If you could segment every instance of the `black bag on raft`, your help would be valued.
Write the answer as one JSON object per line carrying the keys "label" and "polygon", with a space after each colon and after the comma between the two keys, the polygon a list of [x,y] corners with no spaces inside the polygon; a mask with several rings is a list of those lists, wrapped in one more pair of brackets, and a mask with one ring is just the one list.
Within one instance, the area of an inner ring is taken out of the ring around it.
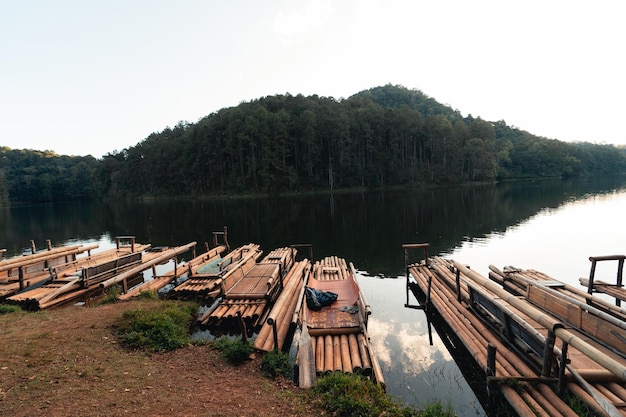
{"label": "black bag on raft", "polygon": [[312,310],[319,310],[323,307],[330,305],[337,300],[338,295],[332,292],[328,291],[323,291],[312,288],[307,286],[305,289],[306,300],[308,308]]}

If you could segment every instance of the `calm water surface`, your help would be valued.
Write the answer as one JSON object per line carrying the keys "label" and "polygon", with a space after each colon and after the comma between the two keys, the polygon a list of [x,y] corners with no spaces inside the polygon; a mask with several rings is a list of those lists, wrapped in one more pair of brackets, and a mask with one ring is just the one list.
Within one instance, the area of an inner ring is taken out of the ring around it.
{"label": "calm water surface", "polygon": [[[501,268],[507,265],[539,270],[578,287],[578,278],[589,275],[589,255],[625,254],[626,208],[626,181],[592,182],[541,181],[476,187],[299,196],[217,201],[180,201],[137,203],[119,202],[112,204],[75,203],[7,208],[0,208],[0,248],[6,248],[9,256],[27,251],[31,239],[42,249],[49,238],[55,247],[67,243],[97,242],[103,248],[112,246],[114,237],[120,235],[136,235],[138,242],[172,246],[211,240],[212,233],[228,225],[231,247],[251,242],[259,243],[266,252],[274,248],[300,243],[312,243],[314,260],[330,254],[340,256],[355,264],[358,280],[373,310],[368,327],[386,379],[388,392],[408,403],[419,407],[435,399],[451,405],[460,416],[486,415],[463,373],[444,344],[449,338],[439,336],[434,329],[430,344],[427,321],[422,311],[405,308],[406,297],[403,243],[430,242],[430,254],[461,261],[486,276],[490,264]],[[599,267],[597,276],[615,280],[615,265]]]}

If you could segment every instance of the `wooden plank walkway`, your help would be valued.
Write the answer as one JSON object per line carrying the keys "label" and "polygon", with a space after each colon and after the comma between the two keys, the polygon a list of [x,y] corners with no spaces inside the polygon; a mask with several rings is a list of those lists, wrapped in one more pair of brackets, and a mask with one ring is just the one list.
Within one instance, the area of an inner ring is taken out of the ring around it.
{"label": "wooden plank walkway", "polygon": [[[510,292],[510,280],[493,281],[481,276],[460,263],[436,257],[426,259],[407,266],[407,289],[428,297],[427,308],[434,308],[456,334],[486,376],[491,390],[502,395],[518,415],[577,415],[562,398],[566,390],[577,396],[594,411],[602,415],[626,416],[626,360],[623,356],[621,346],[610,346],[615,339],[599,340],[599,335],[605,335],[605,322],[597,320],[590,326],[598,329],[595,333],[583,325],[592,315],[589,309],[558,297],[545,289],[560,287],[549,277],[526,291]],[[618,339],[623,336],[618,325],[609,332]],[[513,385],[505,381],[518,381]]]}

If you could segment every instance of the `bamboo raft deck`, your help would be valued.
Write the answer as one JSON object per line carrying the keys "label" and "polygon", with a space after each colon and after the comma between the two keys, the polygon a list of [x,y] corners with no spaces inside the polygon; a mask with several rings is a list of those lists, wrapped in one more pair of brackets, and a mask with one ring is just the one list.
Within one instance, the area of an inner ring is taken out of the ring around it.
{"label": "bamboo raft deck", "polygon": [[234,273],[220,282],[222,298],[214,307],[203,314],[198,321],[200,328],[217,332],[241,332],[245,335],[250,335],[259,331],[266,319],[270,309],[285,286],[285,282],[294,264],[297,251],[293,248],[280,248],[272,251],[257,264],[255,256],[248,256],[233,269]]}
{"label": "bamboo raft deck", "polygon": [[367,323],[371,310],[359,288],[354,276],[355,272],[352,263],[349,268],[344,258],[333,257],[325,258],[315,263],[306,283],[309,287],[322,291],[329,291],[338,295],[336,302],[317,310],[312,310],[305,301],[301,301],[300,318],[302,334],[299,342],[296,362],[300,386],[307,388],[313,386],[316,376],[334,372],[356,373],[370,378],[384,387],[384,378],[370,342],[367,330]]}
{"label": "bamboo raft deck", "polygon": [[187,270],[186,279],[172,290],[170,296],[171,298],[186,299],[190,298],[194,299],[201,298],[208,300],[212,300],[224,295],[226,286],[238,281],[257,263],[263,253],[258,244],[249,243],[232,251],[222,258],[209,254],[208,259],[202,256],[196,258],[187,263]]}
{"label": "bamboo raft deck", "polygon": [[[456,334],[466,349],[486,375],[490,392],[501,394],[519,416],[576,416],[575,412],[561,399],[566,391],[578,397],[591,409],[600,415],[626,416],[626,363],[625,350],[626,333],[623,320],[596,307],[602,303],[598,300],[592,300],[593,306],[578,292],[542,274],[518,270],[503,272],[492,266],[489,280],[459,262],[427,257],[427,252],[424,260],[418,263],[407,265],[407,307],[409,290],[426,296],[425,309],[434,308]],[[405,250],[413,248],[427,248],[426,244],[405,245]],[[515,389],[509,382],[516,380]]]}
{"label": "bamboo raft deck", "polygon": [[[91,250],[98,248],[98,245],[92,245],[84,246],[80,245],[66,246],[56,248],[52,248],[49,241],[47,242],[48,250],[37,252],[34,246],[34,242],[31,241],[32,253],[28,255],[14,257],[0,261],[0,300],[24,290],[29,287],[34,286],[51,279],[53,271],[62,271],[74,267],[78,264],[83,263],[91,258]],[[87,251],[87,256],[81,259],[77,257]]]}
{"label": "bamboo raft deck", "polygon": [[121,285],[126,292],[129,282],[135,282],[143,278],[141,274],[146,270],[158,264],[164,263],[195,246],[195,242],[175,248],[152,248],[148,245],[136,244],[133,237],[130,245],[117,244],[116,248],[108,250],[84,260],[73,264],[72,268],[66,269],[60,273],[55,273],[50,281],[38,286],[30,288],[6,298],[6,302],[20,305],[23,309],[34,310],[57,307],[72,303],[83,302],[87,303],[92,299],[102,294],[106,289],[115,285]]}
{"label": "bamboo raft deck", "polygon": [[221,255],[229,249],[224,245],[219,245],[210,249],[207,248],[206,252],[196,257],[194,257],[183,266],[179,268],[176,262],[173,269],[163,274],[159,275],[153,269],[153,279],[148,281],[143,282],[117,297],[119,300],[124,301],[137,297],[140,293],[145,291],[158,292],[166,286],[176,282],[181,277],[186,279],[191,270],[197,270],[204,267],[211,267],[218,264],[223,259]]}

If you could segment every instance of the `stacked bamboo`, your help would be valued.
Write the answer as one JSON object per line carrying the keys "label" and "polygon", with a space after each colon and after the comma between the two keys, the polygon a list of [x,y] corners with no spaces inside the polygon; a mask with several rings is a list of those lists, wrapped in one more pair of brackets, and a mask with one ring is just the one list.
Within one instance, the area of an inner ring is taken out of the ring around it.
{"label": "stacked bamboo", "polygon": [[99,245],[91,245],[87,246],[69,246],[51,249],[43,252],[39,252],[29,255],[6,259],[0,263],[0,298],[5,298],[29,287],[38,285],[53,278],[52,277],[51,268],[58,272],[64,271],[77,266],[79,263],[77,256],[85,252],[90,253],[91,249],[96,249]]}
{"label": "stacked bamboo", "polygon": [[[233,276],[222,280],[220,284],[223,298],[214,308],[207,311],[199,318],[198,323],[201,328],[218,332],[233,332],[242,331],[249,335],[259,331],[262,324],[266,319],[271,306],[282,290],[284,279],[288,274],[295,258],[295,250],[290,248],[272,251],[267,258],[256,264],[256,256],[247,257],[244,262],[231,269]],[[243,285],[247,281],[247,277],[253,277],[253,286]],[[242,287],[248,288],[248,294]]]}
{"label": "stacked bamboo", "polygon": [[285,285],[281,293],[277,299],[268,316],[258,333],[254,343],[255,348],[263,351],[280,350],[284,349],[286,340],[297,324],[297,316],[295,312],[299,307],[303,299],[303,295],[305,278],[309,275],[311,266],[309,260],[305,259],[294,264],[290,271],[284,279]]}
{"label": "stacked bamboo", "polygon": [[185,268],[179,267],[176,258],[174,269],[158,276],[153,268],[153,279],[148,281],[143,282],[118,297],[121,300],[128,300],[139,295],[142,292],[157,292],[169,284],[175,282],[179,277],[188,272],[184,269],[187,269],[191,266],[216,263],[222,259],[221,254],[227,250],[226,246],[220,245],[209,250],[186,263]]}
{"label": "stacked bamboo", "polygon": [[[515,353],[469,308],[468,291],[470,284],[474,290],[483,291],[502,311],[519,321],[526,320],[522,325],[530,329],[538,329],[541,333],[536,337],[543,342],[548,330],[553,330],[557,337],[569,343],[569,359],[573,365],[584,364],[584,368],[595,366],[593,370],[585,369],[576,370],[568,364],[568,370],[573,375],[593,375],[618,386],[608,396],[612,398],[626,398],[622,383],[615,382],[616,376],[625,370],[622,364],[616,363],[615,357],[605,352],[600,352],[582,336],[558,326],[558,320],[550,319],[545,313],[536,311],[529,303],[510,293],[459,263],[446,261],[440,258],[430,259],[430,265],[418,264],[410,266],[408,270],[423,293],[427,293],[430,287],[430,300],[440,314],[456,334],[477,363],[486,373],[492,370],[488,369],[487,351],[489,346],[494,346],[498,353],[493,370],[498,379],[518,379],[521,389],[517,391],[504,385],[499,386],[502,393],[519,415],[572,415],[576,415],[552,389],[548,381],[544,382],[536,370],[530,367],[526,361]],[[594,408],[599,409],[598,403],[591,399],[592,395],[581,396],[581,387],[570,381],[567,387]],[[602,412],[610,415],[614,412],[622,413],[620,402],[613,401],[612,405],[606,406]],[[589,392],[596,393],[605,388],[591,388]],[[555,354],[562,353],[555,345]],[[507,286],[515,285],[507,281]],[[458,269],[459,275],[454,274]],[[532,385],[526,381],[533,381]]]}
{"label": "stacked bamboo", "polygon": [[203,298],[211,300],[224,295],[225,289],[240,280],[256,263],[262,254],[259,245],[250,243],[234,250],[222,258],[218,256],[209,256],[207,260],[205,256],[198,257],[187,263],[187,274],[186,279],[172,290],[170,296],[174,298]]}
{"label": "stacked bamboo", "polygon": [[[145,253],[141,252],[136,252],[121,256],[113,260],[109,260],[108,256],[99,258],[102,262],[81,269],[80,273],[71,276],[66,274],[53,280],[49,283],[15,295],[6,299],[10,302],[18,304],[27,309],[43,309],[56,307],[81,301],[86,301],[99,295],[107,288],[120,283],[126,289],[129,281],[135,281],[141,276],[142,272],[158,264],[165,262],[181,253],[186,251],[196,243],[192,242],[186,245],[158,252],[154,251]],[[134,249],[143,248],[143,245],[133,245]],[[97,272],[94,276],[90,276],[88,270]]]}
{"label": "stacked bamboo", "polygon": [[495,365],[494,373],[502,378],[519,378],[523,394],[506,387],[502,393],[519,416],[535,416],[534,410],[543,415],[564,415],[575,416],[576,414],[563,414],[560,410],[569,410],[568,406],[548,387],[544,384],[527,384],[522,378],[537,378],[536,372],[506,347],[499,337],[490,330],[469,308],[465,301],[469,297],[466,285],[462,285],[460,302],[455,289],[455,275],[450,269],[450,264],[439,258],[430,258],[430,268],[423,264],[410,266],[409,271],[415,282],[424,293],[428,292],[429,281],[432,280],[430,295],[430,301],[463,344],[467,351],[486,374],[490,371],[487,366],[487,346],[495,346],[498,353]]}
{"label": "stacked bamboo", "polygon": [[[354,279],[354,266],[348,267],[345,259],[331,256],[315,262],[308,284],[312,284],[311,280],[326,281],[332,281],[353,280],[358,290],[358,298],[356,303],[358,320],[360,324],[357,328],[351,327],[328,327],[324,329],[307,329],[312,347],[314,366],[317,375],[321,375],[336,371],[348,373],[357,373],[370,377],[380,384],[384,386],[384,380],[382,372],[376,359],[367,332],[367,318],[370,313],[369,306]],[[308,355],[303,355],[299,353],[298,368],[307,369],[311,364],[303,363]],[[303,321],[302,326],[306,326],[307,307],[303,305],[301,321]],[[328,307],[322,307],[321,313],[324,314],[324,309],[336,308],[332,305]]]}

